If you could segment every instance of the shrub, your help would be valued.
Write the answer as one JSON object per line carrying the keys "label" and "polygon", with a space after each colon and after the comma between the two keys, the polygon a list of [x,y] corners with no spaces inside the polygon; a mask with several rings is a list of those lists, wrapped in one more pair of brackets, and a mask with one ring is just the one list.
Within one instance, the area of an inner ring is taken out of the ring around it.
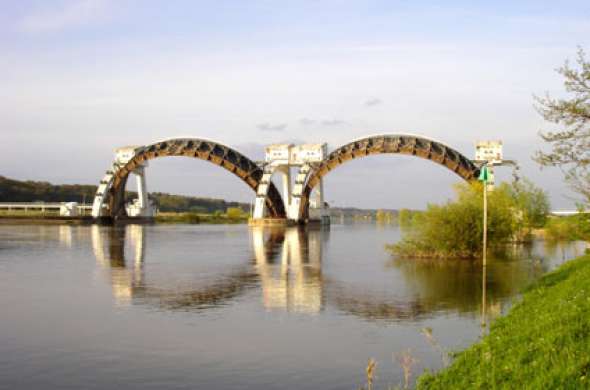
{"label": "shrub", "polygon": [[581,214],[565,217],[558,217],[550,218],[547,223],[545,229],[545,237],[550,240],[557,241],[590,240],[590,216],[586,214]]}
{"label": "shrub", "polygon": [[232,219],[238,219],[243,218],[245,213],[244,212],[241,208],[237,207],[229,207],[226,212],[226,214],[227,218]]}
{"label": "shrub", "polygon": [[[425,212],[415,214],[411,220],[411,229],[406,231],[402,241],[387,248],[395,254],[405,257],[434,257],[471,258],[479,257],[482,251],[483,221],[483,185],[478,182],[456,185],[456,200],[440,205],[429,204]],[[519,239],[523,231],[528,231],[541,222],[549,209],[545,194],[529,182],[523,184],[501,184],[495,190],[488,193],[488,241],[493,244],[501,244]],[[400,212],[400,223],[402,218]]]}

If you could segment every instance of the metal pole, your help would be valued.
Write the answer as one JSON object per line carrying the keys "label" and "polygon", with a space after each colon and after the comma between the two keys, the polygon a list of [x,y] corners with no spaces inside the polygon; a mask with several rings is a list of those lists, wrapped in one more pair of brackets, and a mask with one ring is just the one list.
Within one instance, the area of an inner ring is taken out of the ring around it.
{"label": "metal pole", "polygon": [[484,181],[483,184],[484,188],[483,189],[483,267],[486,267],[487,253],[487,182]]}
{"label": "metal pole", "polygon": [[482,304],[481,321],[482,337],[485,333],[486,323],[486,274],[487,268],[484,264],[482,272]]}
{"label": "metal pole", "polygon": [[482,312],[481,321],[482,333],[486,326],[486,280],[487,258],[487,181],[483,181],[483,243],[482,275]]}

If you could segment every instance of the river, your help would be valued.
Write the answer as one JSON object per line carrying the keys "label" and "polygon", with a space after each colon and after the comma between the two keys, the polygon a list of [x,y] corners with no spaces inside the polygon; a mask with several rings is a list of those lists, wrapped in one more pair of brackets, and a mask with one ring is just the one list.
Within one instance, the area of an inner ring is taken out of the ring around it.
{"label": "river", "polygon": [[[0,389],[97,389],[108,388],[135,389],[355,389],[364,384],[365,368],[370,357],[377,361],[375,389],[405,384],[399,361],[402,356],[410,357],[412,380],[425,369],[437,370],[445,364],[440,352],[460,349],[472,344],[481,336],[482,283],[480,264],[461,261],[393,260],[383,246],[399,240],[400,232],[396,227],[356,224],[334,225],[327,229],[256,229],[241,225],[129,225],[125,227],[73,226],[0,226]],[[506,311],[523,287],[563,262],[583,253],[584,243],[551,244],[536,240],[531,246],[512,248],[507,256],[490,258],[488,266],[485,311],[488,320]]]}

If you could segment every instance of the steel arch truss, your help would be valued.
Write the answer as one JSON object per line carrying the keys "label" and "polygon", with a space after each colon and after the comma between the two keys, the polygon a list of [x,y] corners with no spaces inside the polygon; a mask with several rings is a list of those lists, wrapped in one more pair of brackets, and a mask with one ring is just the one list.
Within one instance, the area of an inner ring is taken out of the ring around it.
{"label": "steel arch truss", "polygon": [[[120,165],[114,164],[112,169],[108,171],[101,184],[103,188],[97,191],[97,198],[101,199],[102,204],[108,205],[108,216],[117,218],[126,215],[124,204],[125,185],[130,174],[144,162],[156,158],[171,156],[184,156],[208,161],[225,169],[237,176],[256,192],[264,171],[253,161],[230,147],[212,141],[193,138],[177,138],[163,141],[137,148],[134,156],[125,164]],[[281,218],[285,217],[285,210],[281,194],[274,185],[270,183],[266,200],[266,205],[272,217]]]}
{"label": "steel arch truss", "polygon": [[479,169],[473,162],[457,151],[443,143],[419,136],[396,134],[387,134],[363,138],[344,145],[331,152],[324,161],[317,165],[310,172],[305,184],[300,191],[294,191],[294,197],[300,197],[299,204],[299,220],[305,220],[308,216],[309,198],[313,189],[320,181],[326,175],[332,170],[348,161],[376,154],[396,154],[411,155],[432,161],[447,168],[465,180],[470,181],[476,179],[479,174]]}

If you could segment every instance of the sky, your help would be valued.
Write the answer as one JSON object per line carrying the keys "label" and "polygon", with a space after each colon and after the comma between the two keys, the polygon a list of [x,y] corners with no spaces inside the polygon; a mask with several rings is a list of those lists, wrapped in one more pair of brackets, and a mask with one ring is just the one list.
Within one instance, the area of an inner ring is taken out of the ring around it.
{"label": "sky", "polygon": [[[57,183],[97,184],[112,161],[114,148],[126,145],[146,145],[158,140],[184,136],[217,140],[259,160],[265,145],[280,142],[328,143],[330,150],[364,135],[406,132],[439,139],[472,158],[476,140],[501,139],[506,157],[519,161],[521,173],[548,191],[554,209],[574,208],[575,197],[565,186],[559,169],[540,169],[531,157],[536,150],[546,149],[538,131],[553,129],[534,109],[533,94],[563,96],[563,79],[554,71],[568,59],[574,59],[578,46],[590,50],[590,1],[445,1],[204,1],[94,0],[16,1],[0,0],[0,175],[18,179],[41,180]],[[325,178],[326,199],[333,205],[372,208],[424,208],[428,202],[441,202],[453,197],[453,184],[459,180],[454,174],[426,160],[400,156],[375,156],[342,165]],[[207,162],[180,158],[152,159],[147,175],[149,190],[252,202],[254,197],[250,189],[229,173]],[[512,170],[499,167],[498,178],[510,179]]]}

